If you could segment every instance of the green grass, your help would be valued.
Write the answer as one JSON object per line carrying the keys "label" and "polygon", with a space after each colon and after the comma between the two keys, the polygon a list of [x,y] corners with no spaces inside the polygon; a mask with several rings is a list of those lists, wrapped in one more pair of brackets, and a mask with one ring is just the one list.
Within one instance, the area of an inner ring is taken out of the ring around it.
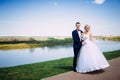
{"label": "green grass", "polygon": [[[72,70],[72,62],[73,58],[71,56],[70,58],[66,58],[52,61],[37,63],[24,65],[12,67],[6,68],[0,68],[0,80],[39,80],[43,78],[55,75],[62,73],[67,72]],[[105,52],[104,53],[105,57],[109,60],[113,59],[114,58],[120,57],[120,50],[115,50],[117,51]]]}
{"label": "green grass", "polygon": [[120,57],[120,50],[115,50],[117,51],[105,52],[104,53],[105,57],[109,60],[119,57]]}

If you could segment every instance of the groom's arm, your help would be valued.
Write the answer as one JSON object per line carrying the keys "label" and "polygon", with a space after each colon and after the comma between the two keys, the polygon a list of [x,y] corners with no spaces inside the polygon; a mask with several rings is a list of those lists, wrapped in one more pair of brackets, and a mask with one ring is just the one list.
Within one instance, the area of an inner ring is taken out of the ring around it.
{"label": "groom's arm", "polygon": [[80,41],[76,38],[76,35],[73,30],[72,35],[73,41],[79,44]]}

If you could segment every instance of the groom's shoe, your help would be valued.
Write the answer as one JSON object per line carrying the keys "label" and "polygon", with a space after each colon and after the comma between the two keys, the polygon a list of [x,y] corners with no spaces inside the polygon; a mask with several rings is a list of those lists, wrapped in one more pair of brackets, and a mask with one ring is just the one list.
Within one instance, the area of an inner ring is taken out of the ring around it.
{"label": "groom's shoe", "polygon": [[75,69],[72,71],[77,72]]}

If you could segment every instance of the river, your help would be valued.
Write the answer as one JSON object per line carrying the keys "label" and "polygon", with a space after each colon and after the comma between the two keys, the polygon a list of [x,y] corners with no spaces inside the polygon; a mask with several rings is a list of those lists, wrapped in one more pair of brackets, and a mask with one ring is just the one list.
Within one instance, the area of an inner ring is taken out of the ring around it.
{"label": "river", "polygon": [[[4,50],[0,50],[0,68],[4,67],[8,67],[20,65],[34,63],[38,62],[42,62],[47,61],[54,60],[62,58],[72,57],[73,55],[73,49],[72,45],[62,45],[60,46],[44,47],[40,48],[36,48],[20,49]],[[99,47],[102,52],[111,51],[120,49],[120,42],[114,41],[95,41],[96,45]]]}

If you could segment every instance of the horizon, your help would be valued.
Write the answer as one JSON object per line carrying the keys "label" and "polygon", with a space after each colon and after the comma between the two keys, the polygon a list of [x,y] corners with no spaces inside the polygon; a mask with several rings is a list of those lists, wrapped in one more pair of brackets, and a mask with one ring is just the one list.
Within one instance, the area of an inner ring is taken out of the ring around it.
{"label": "horizon", "polygon": [[[71,36],[0,36],[1,37],[52,37],[50,38],[55,37],[73,37]],[[93,37],[116,37],[120,36],[120,35],[93,35]]]}
{"label": "horizon", "polygon": [[72,31],[75,29],[75,22],[80,22],[81,24],[81,30],[85,31],[84,30],[84,26],[85,24],[89,24],[91,27],[91,31],[93,34],[93,36],[119,36],[120,34],[119,28],[120,22],[120,15],[119,17],[120,11],[120,4],[119,6],[120,0],[0,0],[0,31],[0,36],[71,36]]}

